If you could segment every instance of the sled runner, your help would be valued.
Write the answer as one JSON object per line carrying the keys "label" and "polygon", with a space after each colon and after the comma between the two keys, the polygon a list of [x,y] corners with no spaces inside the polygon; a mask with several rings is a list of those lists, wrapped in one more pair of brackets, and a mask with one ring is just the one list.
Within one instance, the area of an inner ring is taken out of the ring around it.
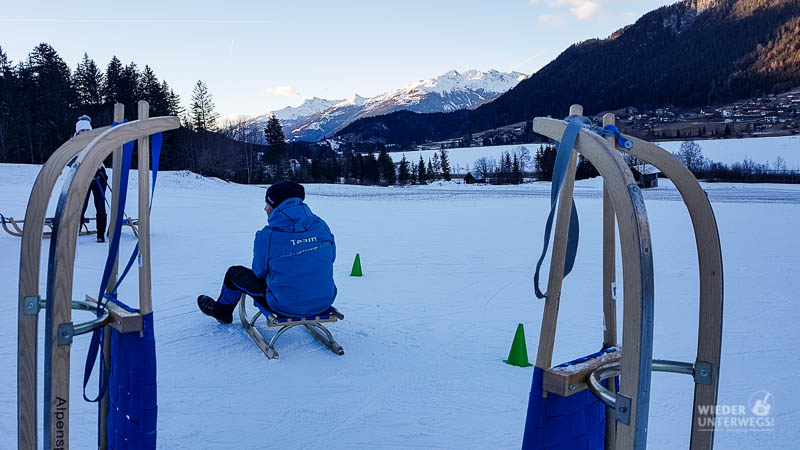
{"label": "sled runner", "polygon": [[[5,231],[9,234],[16,237],[22,237],[23,231],[24,220],[17,220],[12,217],[6,217],[0,214],[0,224]],[[96,219],[88,218],[83,221],[79,232],[79,236],[96,234],[96,230],[89,229],[88,224]],[[123,226],[129,226],[134,234],[138,237],[138,219],[126,219],[123,219]],[[43,233],[42,238],[51,238],[54,223],[54,218],[45,218],[44,225],[48,227],[50,230]]]}
{"label": "sled runner", "polygon": [[[282,334],[294,327],[302,325],[316,338],[337,355],[344,355],[344,350],[334,339],[331,333],[323,324],[335,322],[344,319],[344,315],[332,306],[327,310],[320,314],[303,318],[294,318],[280,315],[257,303],[254,303],[258,310],[252,318],[248,318],[246,310],[246,295],[243,295],[239,303],[239,316],[243,327],[256,344],[269,359],[278,359],[278,353],[275,348],[275,344]],[[262,314],[266,317],[268,327],[281,327],[268,342],[255,326],[256,321]]]}

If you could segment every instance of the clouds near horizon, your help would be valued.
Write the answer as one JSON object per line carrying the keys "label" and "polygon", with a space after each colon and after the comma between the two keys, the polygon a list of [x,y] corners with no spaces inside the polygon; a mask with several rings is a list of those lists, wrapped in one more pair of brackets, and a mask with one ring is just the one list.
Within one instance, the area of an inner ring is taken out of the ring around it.
{"label": "clouds near horizon", "polygon": [[529,0],[532,5],[540,5],[548,7],[555,12],[549,13],[542,13],[539,17],[539,22],[558,25],[563,23],[566,17],[566,11],[579,20],[589,20],[597,16],[603,12],[600,3],[610,1],[608,0]]}
{"label": "clouds near horizon", "polygon": [[291,86],[277,86],[266,89],[266,93],[271,95],[285,97],[297,97],[301,95],[299,91],[295,88]]}

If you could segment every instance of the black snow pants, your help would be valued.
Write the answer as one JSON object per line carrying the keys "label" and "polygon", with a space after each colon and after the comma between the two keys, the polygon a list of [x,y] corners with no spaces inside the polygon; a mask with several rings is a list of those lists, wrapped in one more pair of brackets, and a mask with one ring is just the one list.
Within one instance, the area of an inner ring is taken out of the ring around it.
{"label": "black snow pants", "polygon": [[87,194],[83,207],[81,216],[83,221],[85,221],[85,213],[87,209],[90,196],[92,197],[96,211],[96,220],[97,236],[99,237],[105,234],[107,222],[107,217],[105,205],[105,193],[107,186],[108,177],[104,168],[101,167],[97,172],[90,186],[90,190]]}
{"label": "black snow pants", "polygon": [[255,301],[263,306],[267,307],[265,295],[266,289],[266,284],[265,279],[258,278],[251,269],[243,266],[232,266],[226,272],[219,300],[220,303],[233,305],[237,304],[241,297],[242,292],[252,297]]}

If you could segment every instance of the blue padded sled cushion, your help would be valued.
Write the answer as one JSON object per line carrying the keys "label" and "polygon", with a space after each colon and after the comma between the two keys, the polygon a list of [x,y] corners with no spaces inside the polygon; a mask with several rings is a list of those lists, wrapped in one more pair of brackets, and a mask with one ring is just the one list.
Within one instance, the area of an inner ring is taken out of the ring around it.
{"label": "blue padded sled cushion", "polygon": [[543,378],[544,370],[535,366],[522,445],[522,450],[602,450],[604,446],[606,417],[605,406],[587,389],[567,397],[563,397],[553,393],[548,393],[546,398],[542,398],[543,392]]}

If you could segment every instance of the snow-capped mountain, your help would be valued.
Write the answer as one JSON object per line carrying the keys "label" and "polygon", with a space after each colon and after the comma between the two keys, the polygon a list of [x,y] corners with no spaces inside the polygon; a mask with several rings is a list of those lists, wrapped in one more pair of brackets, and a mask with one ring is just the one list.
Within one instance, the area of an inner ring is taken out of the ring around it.
{"label": "snow-capped mountain", "polygon": [[329,100],[316,97],[305,100],[299,107],[286,107],[272,112],[280,121],[293,121],[305,118],[322,111],[334,105],[343,101],[344,100]]}
{"label": "snow-capped mountain", "polygon": [[434,78],[418,81],[403,88],[387,92],[371,98],[367,98],[356,95],[348,99],[343,100],[304,118],[281,121],[287,138],[296,140],[315,141],[332,134],[359,118],[384,114],[400,110],[408,110],[421,113],[446,112],[473,107],[491,100],[515,86],[527,76],[518,72],[505,73],[494,70],[484,71],[471,70],[461,73],[453,70]]}
{"label": "snow-capped mountain", "polygon": [[316,97],[304,101],[301,105],[294,107],[289,106],[252,119],[250,123],[261,128],[265,127],[269,118],[273,113],[279,119],[283,127],[286,132],[297,127],[303,120],[311,116],[327,109],[343,101],[344,100],[329,100]]}

